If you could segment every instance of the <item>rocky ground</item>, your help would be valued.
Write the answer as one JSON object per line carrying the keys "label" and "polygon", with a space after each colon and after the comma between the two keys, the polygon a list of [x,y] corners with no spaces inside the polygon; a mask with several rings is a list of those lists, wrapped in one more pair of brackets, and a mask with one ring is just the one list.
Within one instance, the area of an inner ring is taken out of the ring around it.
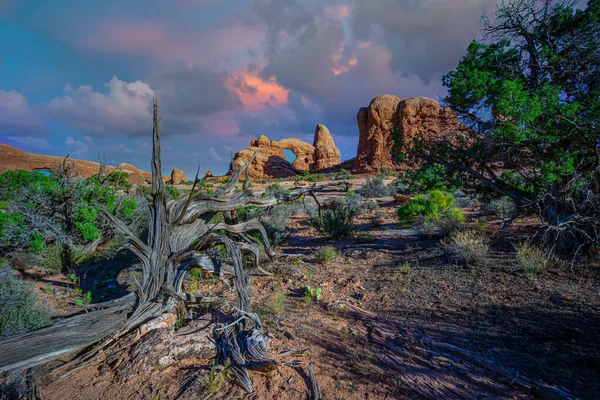
{"label": "rocky ground", "polygon": [[[135,337],[64,376],[40,374],[40,392],[42,399],[306,399],[309,380],[306,367],[312,365],[325,399],[482,398],[600,398],[600,265],[597,260],[584,260],[571,265],[569,260],[558,261],[532,281],[517,265],[513,244],[536,232],[537,220],[518,221],[493,247],[486,263],[478,266],[461,265],[447,256],[438,239],[422,238],[414,230],[398,227],[394,201],[382,201],[379,208],[386,213],[381,225],[373,225],[368,214],[357,219],[359,233],[341,241],[326,242],[309,226],[306,215],[293,216],[289,226],[290,238],[276,250],[289,255],[266,267],[274,274],[268,277],[256,270],[251,280],[253,302],[273,340],[272,350],[307,349],[299,358],[301,368],[281,367],[267,371],[251,371],[255,393],[247,394],[225,373],[209,364],[213,351],[209,345],[190,350],[197,342],[208,343],[215,322],[224,316],[218,309],[223,303],[196,306],[193,320],[181,319],[171,328],[163,328]],[[68,297],[70,279],[59,276],[39,283],[39,294],[48,298],[61,316],[73,311]],[[223,296],[235,305],[235,297],[217,280],[207,280],[187,287],[198,296]],[[470,225],[491,238],[500,230],[501,220],[476,223],[482,216],[476,208],[466,210]],[[333,262],[318,264],[313,253],[323,246],[333,246],[339,253]],[[304,286],[323,289],[319,298],[308,301],[301,291]],[[114,278],[122,290],[127,290],[126,272]]]}

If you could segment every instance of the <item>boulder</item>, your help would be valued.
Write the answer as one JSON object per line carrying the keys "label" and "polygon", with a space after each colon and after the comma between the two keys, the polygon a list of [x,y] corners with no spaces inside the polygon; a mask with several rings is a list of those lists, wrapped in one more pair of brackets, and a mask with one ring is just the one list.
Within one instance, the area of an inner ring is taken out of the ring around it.
{"label": "boulder", "polygon": [[175,185],[178,184],[185,183],[187,180],[184,171],[183,171],[179,169],[173,169],[171,173],[171,184]]}
{"label": "boulder", "polygon": [[206,175],[205,173],[205,178],[209,178],[213,177],[213,175],[210,170],[207,170]]}
{"label": "boulder", "polygon": [[[315,130],[314,146],[295,138],[287,138],[279,141],[271,140],[263,135],[252,141],[250,147],[246,148],[235,154],[232,166],[237,170],[249,161],[256,152],[255,158],[248,170],[249,176],[254,179],[276,178],[294,176],[305,170],[311,171],[336,166],[340,161],[340,152],[336,147],[330,132],[325,126],[319,124]],[[286,149],[291,150],[297,157],[290,165],[283,152]],[[230,169],[229,174],[233,173]]]}
{"label": "boulder", "polygon": [[[52,171],[58,165],[63,162],[64,157],[50,156],[30,153],[5,144],[0,144],[0,174],[9,170],[44,171]],[[128,180],[130,184],[137,184],[150,183],[152,177],[151,173],[141,170],[131,164],[123,163],[116,167],[110,166],[105,166],[104,173],[109,174],[113,172],[124,172],[129,175]],[[97,174],[100,166],[99,163],[85,160],[69,159],[74,164],[77,175],[87,178]],[[169,180],[169,177],[163,177],[163,179]]]}
{"label": "boulder", "polygon": [[[409,165],[400,162],[393,157],[394,153],[408,152],[412,143],[415,138],[426,142],[443,138],[453,140],[466,133],[468,129],[458,122],[456,114],[448,107],[442,108],[436,100],[425,97],[417,97],[401,100],[395,96],[387,94],[374,98],[367,108],[361,108],[357,115],[357,121],[359,132],[359,142],[356,159],[353,168],[355,172],[366,172],[383,168],[401,170],[412,169],[415,165]],[[392,133],[395,125],[398,129],[398,142],[395,141]]]}

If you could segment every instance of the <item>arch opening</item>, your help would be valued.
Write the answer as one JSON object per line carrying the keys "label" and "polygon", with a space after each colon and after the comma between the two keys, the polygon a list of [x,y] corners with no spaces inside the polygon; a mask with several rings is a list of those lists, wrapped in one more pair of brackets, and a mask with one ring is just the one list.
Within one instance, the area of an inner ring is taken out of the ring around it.
{"label": "arch opening", "polygon": [[287,162],[289,162],[291,165],[295,161],[297,157],[295,153],[291,150],[289,149],[285,149],[282,151]]}

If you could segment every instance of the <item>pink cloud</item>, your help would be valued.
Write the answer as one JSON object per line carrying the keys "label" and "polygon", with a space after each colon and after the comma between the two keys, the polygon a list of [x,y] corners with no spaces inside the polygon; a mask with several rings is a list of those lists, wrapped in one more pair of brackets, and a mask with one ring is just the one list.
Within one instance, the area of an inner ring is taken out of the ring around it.
{"label": "pink cloud", "polygon": [[347,18],[351,16],[353,9],[352,5],[347,5],[342,4],[338,5],[332,6],[325,8],[325,14],[326,16],[340,19],[341,18]]}
{"label": "pink cloud", "polygon": [[106,25],[98,32],[81,40],[77,44],[81,49],[97,52],[113,54],[147,54],[162,62],[175,63],[183,61],[188,67],[197,64],[203,64],[212,60],[226,60],[237,53],[251,49],[261,44],[265,38],[263,33],[240,24],[205,31],[185,32],[154,24],[146,23],[139,23],[135,24],[116,24]]}
{"label": "pink cloud", "polygon": [[253,111],[263,109],[269,106],[276,106],[287,103],[287,99],[289,90],[277,83],[275,77],[265,80],[260,77],[257,72],[247,73],[243,73],[233,74],[227,85],[229,89],[236,93],[244,108]]}

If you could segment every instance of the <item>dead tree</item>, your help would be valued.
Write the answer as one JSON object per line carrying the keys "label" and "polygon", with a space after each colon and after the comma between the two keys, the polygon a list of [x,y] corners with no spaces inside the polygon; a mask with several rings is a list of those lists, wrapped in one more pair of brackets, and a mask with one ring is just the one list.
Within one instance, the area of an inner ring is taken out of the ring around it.
{"label": "dead tree", "polygon": [[[268,352],[268,340],[261,332],[260,320],[250,307],[249,275],[243,269],[242,252],[249,252],[256,257],[262,249],[273,257],[265,229],[257,219],[237,224],[232,217],[238,209],[248,206],[264,208],[296,199],[306,194],[313,194],[315,187],[297,188],[286,194],[278,192],[261,198],[250,190],[247,169],[252,160],[242,168],[234,172],[228,184],[218,189],[213,197],[196,191],[198,175],[189,196],[173,201],[167,200],[161,170],[160,123],[157,101],[153,102],[152,194],[150,200],[150,223],[147,241],[143,241],[131,232],[127,225],[104,209],[104,215],[111,225],[127,237],[129,249],[139,258],[142,269],[141,281],[136,281],[137,292],[109,302],[89,305],[89,311],[61,321],[48,327],[0,341],[0,371],[33,367],[65,355],[79,352],[75,360],[85,360],[141,325],[167,312],[174,312],[178,304],[187,299],[182,287],[185,273],[192,268],[199,268],[217,274],[231,275],[235,277],[238,304],[232,323],[218,329],[220,355],[231,360],[231,368],[239,383],[248,391],[253,391],[246,369],[248,365],[289,364]],[[205,251],[218,244],[226,245],[231,255],[231,263],[216,263]],[[224,213],[225,222],[210,224],[215,213]],[[246,179],[243,190],[236,192],[236,186],[245,171]],[[246,233],[256,230],[262,236],[264,245]],[[280,356],[288,356],[296,353],[288,352]],[[218,234],[223,231],[231,235]]]}

